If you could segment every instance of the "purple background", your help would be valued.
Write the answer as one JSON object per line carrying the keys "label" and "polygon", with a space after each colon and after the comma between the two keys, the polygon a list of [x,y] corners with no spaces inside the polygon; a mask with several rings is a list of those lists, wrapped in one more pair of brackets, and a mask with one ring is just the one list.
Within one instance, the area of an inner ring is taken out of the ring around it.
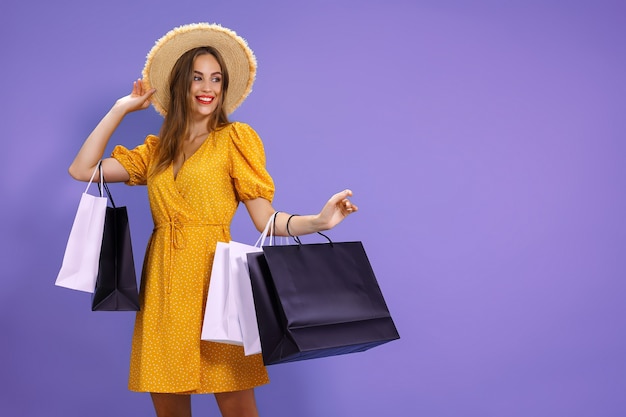
{"label": "purple background", "polygon": [[[260,63],[255,91],[232,118],[250,123],[265,140],[269,168],[277,184],[276,208],[295,213],[316,212],[332,193],[351,186],[361,211],[330,233],[335,240],[362,240],[403,339],[364,353],[270,367],[271,384],[256,391],[263,416],[376,416],[483,417],[626,416],[625,190],[626,144],[626,3],[622,0],[526,1],[243,1],[38,1],[4,0],[0,9],[2,159],[1,169],[0,414],[8,416],[68,416],[151,415],[149,396],[126,391],[132,313],[91,313],[88,295],[53,286],[83,185],[70,179],[66,170],[82,141],[118,97],[127,94],[155,40],[176,25],[199,21],[219,22],[247,38]],[[128,206],[138,267],[151,227],[144,188],[114,185],[115,199]],[[160,118],[152,109],[128,116],[110,143],[134,146],[159,129]],[[236,216],[232,234],[238,240],[253,242],[257,235],[243,209]],[[212,397],[193,398],[197,415],[217,415]]]}

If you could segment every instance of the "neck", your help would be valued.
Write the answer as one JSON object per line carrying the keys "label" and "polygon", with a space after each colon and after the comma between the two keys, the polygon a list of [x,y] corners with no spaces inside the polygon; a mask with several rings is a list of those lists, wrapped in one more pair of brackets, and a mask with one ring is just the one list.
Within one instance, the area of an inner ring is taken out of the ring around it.
{"label": "neck", "polygon": [[187,139],[187,141],[192,142],[203,140],[208,136],[210,132],[205,128],[205,129],[197,131],[192,131]]}
{"label": "neck", "polygon": [[185,140],[192,141],[201,140],[207,137],[210,132],[208,125],[208,120],[201,120],[203,121],[196,122],[191,125],[189,129],[189,137]]}

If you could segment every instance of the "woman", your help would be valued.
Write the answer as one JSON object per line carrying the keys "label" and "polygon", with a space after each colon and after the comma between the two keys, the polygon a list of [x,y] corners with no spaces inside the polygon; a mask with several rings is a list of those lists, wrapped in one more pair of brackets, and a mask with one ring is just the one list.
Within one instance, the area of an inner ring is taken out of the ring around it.
{"label": "woman", "polygon": [[[253,129],[242,123],[230,123],[227,116],[243,101],[250,91],[256,72],[256,60],[244,40],[231,31],[218,25],[196,24],[176,28],[159,40],[148,55],[142,79],[135,81],[131,94],[118,100],[85,141],[69,169],[71,176],[77,180],[88,181],[101,158],[112,134],[126,114],[149,107],[150,103],[165,117],[159,136],[148,136],[143,144],[131,150],[117,145],[110,158],[103,159],[102,169],[107,182],[125,182],[131,185],[146,185],[155,226],[145,256],[140,295],[141,310],[137,315],[132,345],[129,387],[133,391],[150,392],[157,416],[191,416],[190,394],[214,393],[223,416],[258,416],[253,388],[269,381],[260,355],[245,356],[240,346],[199,341],[210,273],[216,242],[230,240],[230,223],[240,200],[244,203],[256,228],[261,231],[275,211],[271,204],[274,191],[273,181],[266,170],[263,145]],[[276,235],[302,235],[332,228],[358,208],[348,199],[352,192],[346,190],[332,196],[317,215],[295,217],[280,212],[276,218]]]}

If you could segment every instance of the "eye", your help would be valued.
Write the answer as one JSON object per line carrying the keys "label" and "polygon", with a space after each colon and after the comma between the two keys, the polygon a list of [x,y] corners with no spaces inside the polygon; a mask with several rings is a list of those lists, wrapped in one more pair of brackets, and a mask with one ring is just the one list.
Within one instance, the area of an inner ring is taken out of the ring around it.
{"label": "eye", "polygon": [[194,81],[201,81],[202,79],[202,77],[195,75],[193,78]]}
{"label": "eye", "polygon": [[212,78],[212,82],[219,83],[221,82],[221,77],[217,76]]}

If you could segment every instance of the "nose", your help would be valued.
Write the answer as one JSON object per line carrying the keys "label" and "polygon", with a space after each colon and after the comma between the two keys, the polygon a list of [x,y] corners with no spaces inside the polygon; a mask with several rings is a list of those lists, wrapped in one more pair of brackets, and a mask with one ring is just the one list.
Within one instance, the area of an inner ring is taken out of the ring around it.
{"label": "nose", "polygon": [[207,92],[212,91],[212,86],[210,80],[204,80],[202,84],[202,91]]}

